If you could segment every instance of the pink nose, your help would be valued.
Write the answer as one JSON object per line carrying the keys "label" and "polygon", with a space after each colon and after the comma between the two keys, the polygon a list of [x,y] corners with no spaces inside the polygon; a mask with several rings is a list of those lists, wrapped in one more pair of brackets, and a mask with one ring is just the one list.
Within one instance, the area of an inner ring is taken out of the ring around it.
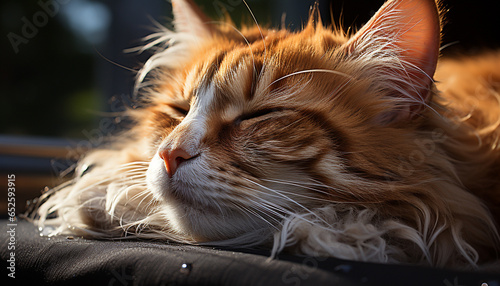
{"label": "pink nose", "polygon": [[186,151],[180,148],[176,148],[178,149],[168,150],[163,150],[159,151],[159,155],[162,160],[163,160],[169,177],[171,178],[175,173],[179,166],[184,162],[192,158],[194,156],[189,155]]}

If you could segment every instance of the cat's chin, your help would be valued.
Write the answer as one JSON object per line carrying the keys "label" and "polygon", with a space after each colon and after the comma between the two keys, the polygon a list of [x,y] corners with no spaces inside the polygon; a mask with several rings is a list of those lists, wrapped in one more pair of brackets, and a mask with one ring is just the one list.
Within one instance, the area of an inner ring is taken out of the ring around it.
{"label": "cat's chin", "polygon": [[[224,215],[219,212],[209,211],[201,207],[179,203],[170,203],[168,206],[168,212],[165,213],[170,225],[178,232],[181,233],[197,242],[213,242],[222,241],[239,237],[249,233],[256,232],[267,227],[266,225],[257,225],[255,220],[252,220],[247,216],[240,212],[228,212]],[[257,238],[262,240],[262,237]]]}
{"label": "cat's chin", "polygon": [[176,189],[171,178],[170,180],[161,159],[157,154],[151,161],[148,169],[146,173],[146,181],[149,189],[153,194],[163,205],[165,209],[164,213],[171,227],[180,233],[198,242],[209,242],[233,239],[247,233],[257,231],[268,227],[269,225],[263,221],[260,223],[258,218],[254,218],[240,210],[234,210],[222,207],[216,207],[196,200],[190,196],[186,195],[186,192],[202,192],[202,190],[184,190]]}

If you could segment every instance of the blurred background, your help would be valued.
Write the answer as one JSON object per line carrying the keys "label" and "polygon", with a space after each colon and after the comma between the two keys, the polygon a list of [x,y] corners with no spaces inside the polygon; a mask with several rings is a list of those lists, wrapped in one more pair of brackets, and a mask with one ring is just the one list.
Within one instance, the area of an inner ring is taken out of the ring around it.
{"label": "blurred background", "polygon": [[[5,213],[7,196],[7,174],[16,174],[16,211],[23,212],[25,200],[38,196],[44,187],[57,185],[70,175],[76,157],[90,148],[103,142],[104,138],[117,130],[118,120],[114,116],[131,103],[135,73],[131,70],[137,70],[150,54],[125,53],[124,51],[141,45],[141,39],[152,32],[153,20],[166,25],[171,19],[171,6],[168,0],[149,0],[145,1],[129,0],[114,1],[108,0],[1,0],[0,7],[1,52],[0,57],[0,186],[2,192],[0,213]],[[449,11],[446,15],[443,44],[447,45],[442,54],[475,53],[485,49],[500,48],[500,19],[497,15],[495,1],[478,0],[474,1],[442,0]],[[316,1],[310,0],[246,0],[261,25],[281,25],[283,14],[288,29],[298,29],[307,18],[309,7]],[[359,27],[369,19],[382,4],[384,0],[318,0],[324,23],[331,23],[332,18],[338,23],[341,18],[344,27]],[[196,0],[200,7],[214,19],[222,19],[226,10],[237,24],[251,20],[249,13],[242,0]]]}

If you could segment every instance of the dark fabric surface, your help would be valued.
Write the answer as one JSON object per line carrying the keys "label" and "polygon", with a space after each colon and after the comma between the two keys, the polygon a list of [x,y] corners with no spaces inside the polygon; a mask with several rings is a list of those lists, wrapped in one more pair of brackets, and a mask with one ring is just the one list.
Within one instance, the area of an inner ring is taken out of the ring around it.
{"label": "dark fabric surface", "polygon": [[492,274],[459,272],[403,265],[386,265],[344,261],[336,259],[322,259],[281,255],[278,259],[268,261],[267,251],[233,250],[145,241],[100,241],[62,236],[53,238],[41,237],[35,226],[25,221],[20,221],[15,228],[16,247],[15,251],[15,279],[9,278],[5,269],[9,266],[7,260],[10,256],[8,245],[10,238],[8,222],[4,219],[1,223],[2,246],[1,258],[4,264],[2,279],[10,283],[1,285],[38,285],[42,284],[65,285],[443,285],[447,286],[464,285],[481,285],[486,282],[490,286],[500,286],[500,276]]}

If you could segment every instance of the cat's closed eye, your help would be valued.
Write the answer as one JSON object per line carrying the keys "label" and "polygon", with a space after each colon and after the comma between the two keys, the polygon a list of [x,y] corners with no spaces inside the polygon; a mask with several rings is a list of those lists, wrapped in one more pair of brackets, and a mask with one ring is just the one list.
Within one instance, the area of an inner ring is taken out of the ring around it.
{"label": "cat's closed eye", "polygon": [[257,110],[256,111],[249,113],[244,114],[240,116],[235,119],[235,124],[237,125],[241,124],[241,122],[248,120],[255,119],[269,115],[273,113],[279,112],[285,110],[282,108],[267,108],[263,109]]}
{"label": "cat's closed eye", "polygon": [[189,112],[189,108],[182,107],[177,105],[170,105],[170,109],[171,107],[177,114],[175,115],[182,117],[186,117]]}

